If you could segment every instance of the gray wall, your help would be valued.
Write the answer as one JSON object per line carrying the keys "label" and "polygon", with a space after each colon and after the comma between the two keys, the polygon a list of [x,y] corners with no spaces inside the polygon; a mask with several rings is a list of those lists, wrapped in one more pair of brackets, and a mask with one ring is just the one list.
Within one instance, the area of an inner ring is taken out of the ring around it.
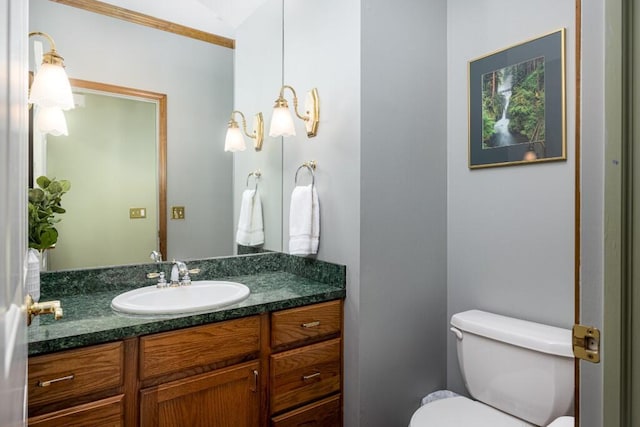
{"label": "gray wall", "polygon": [[[543,0],[514,3],[508,0],[448,0],[448,9],[448,118],[448,190],[447,261],[448,317],[457,312],[475,308],[567,328],[573,324],[574,302],[574,207],[575,61],[574,0]],[[567,146],[568,160],[563,162],[473,170],[467,168],[467,61],[556,30],[567,27],[566,52]],[[448,388],[458,392],[465,392],[458,368],[454,336],[448,338]]]}
{"label": "gray wall", "polygon": [[185,220],[177,221],[168,219],[168,253],[165,258],[190,258],[228,255],[233,252],[232,160],[222,152],[227,121],[233,106],[233,50],[58,4],[45,0],[30,0],[30,30],[47,32],[54,38],[59,53],[65,57],[66,71],[70,77],[164,93],[168,96],[168,175],[167,206],[180,205],[186,207]]}
{"label": "gray wall", "polygon": [[[229,157],[234,156],[234,230],[237,229],[241,195],[246,185],[248,173],[260,169],[263,175],[259,182],[259,192],[262,203],[265,239],[264,249],[282,251],[282,138],[273,138],[268,136],[272,108],[282,83],[282,0],[268,0],[242,23],[236,32],[234,87],[235,109],[243,112],[247,118],[248,133],[252,133],[254,114],[262,112],[265,123],[265,137],[262,150],[258,153],[254,149],[254,140],[244,137],[248,147],[245,152],[225,153]],[[252,186],[254,182],[253,177],[248,185]]]}
{"label": "gray wall", "polygon": [[361,103],[362,107],[360,255],[361,259],[360,312],[360,426],[403,426],[408,424],[422,397],[446,386],[446,167],[446,0],[404,0],[392,2],[381,0],[364,0],[362,4]]}

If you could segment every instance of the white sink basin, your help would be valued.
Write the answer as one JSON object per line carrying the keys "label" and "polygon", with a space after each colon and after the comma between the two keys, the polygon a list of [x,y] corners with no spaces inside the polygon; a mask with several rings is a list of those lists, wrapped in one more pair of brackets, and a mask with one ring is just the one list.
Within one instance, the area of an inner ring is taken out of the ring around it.
{"label": "white sink basin", "polygon": [[250,293],[249,288],[241,283],[221,281],[193,281],[190,286],[158,288],[155,285],[136,289],[120,294],[113,299],[111,304],[112,308],[118,311],[134,314],[173,314],[206,311],[237,303],[247,298]]}

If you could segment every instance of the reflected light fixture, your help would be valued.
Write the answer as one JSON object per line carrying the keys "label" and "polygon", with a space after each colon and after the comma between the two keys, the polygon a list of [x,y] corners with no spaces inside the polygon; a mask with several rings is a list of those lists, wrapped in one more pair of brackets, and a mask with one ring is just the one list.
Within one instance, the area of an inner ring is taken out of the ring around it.
{"label": "reflected light fixture", "polygon": [[48,34],[41,32],[31,32],[28,37],[37,36],[41,36],[47,39],[50,45],[51,50],[42,56],[42,63],[34,78],[33,83],[30,89],[29,99],[28,103],[43,107],[57,107],[63,110],[74,109],[74,104],[73,97],[68,77],[64,69],[64,65],[63,58],[57,53],[53,39]]}
{"label": "reflected light fixture", "polygon": [[260,112],[255,115],[254,130],[252,135],[247,132],[246,120],[244,114],[240,111],[234,110],[231,114],[225,139],[224,151],[236,152],[237,151],[244,151],[246,147],[243,134],[239,127],[237,121],[233,118],[236,113],[242,117],[242,126],[244,133],[250,138],[255,140],[254,145],[255,151],[260,151],[262,148],[264,137],[264,122],[262,113]]}
{"label": "reflected light fixture", "polygon": [[48,133],[55,136],[62,136],[60,135],[68,136],[68,132],[66,120],[62,109],[58,107],[38,107],[35,117],[34,122],[36,129],[43,134]]}
{"label": "reflected light fixture", "polygon": [[273,137],[284,136],[296,136],[292,115],[289,110],[287,101],[284,97],[284,90],[289,89],[293,94],[293,98],[294,110],[297,117],[305,122],[308,138],[316,136],[319,120],[319,101],[318,92],[316,88],[307,93],[305,100],[305,116],[301,115],[298,111],[298,99],[294,88],[288,85],[285,85],[281,88],[279,96],[275,103],[271,120],[269,136]]}
{"label": "reflected light fixture", "polygon": [[528,148],[523,157],[523,161],[533,161],[537,160],[538,157],[534,147],[533,143],[530,143]]}

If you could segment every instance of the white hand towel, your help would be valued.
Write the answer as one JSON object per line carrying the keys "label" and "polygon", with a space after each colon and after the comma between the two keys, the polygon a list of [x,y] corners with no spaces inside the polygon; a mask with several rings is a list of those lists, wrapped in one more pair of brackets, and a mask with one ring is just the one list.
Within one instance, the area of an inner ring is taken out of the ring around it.
{"label": "white hand towel", "polygon": [[238,244],[246,246],[257,246],[264,243],[264,230],[262,212],[262,206],[260,196],[257,190],[249,189],[245,189],[242,195],[236,240]]}
{"label": "white hand towel", "polygon": [[289,236],[290,234],[289,249],[290,254],[297,255],[304,255],[317,254],[319,242],[320,223],[319,212],[319,202],[317,192],[314,185],[296,186],[293,191],[291,197],[290,214],[289,219],[290,225]]}

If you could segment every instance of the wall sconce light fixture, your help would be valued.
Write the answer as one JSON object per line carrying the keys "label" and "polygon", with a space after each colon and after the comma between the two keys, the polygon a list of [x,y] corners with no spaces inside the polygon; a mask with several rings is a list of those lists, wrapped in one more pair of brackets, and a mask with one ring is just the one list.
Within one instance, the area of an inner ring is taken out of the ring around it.
{"label": "wall sconce light fixture", "polygon": [[252,135],[247,132],[246,120],[244,114],[241,112],[236,110],[231,113],[231,117],[229,121],[225,141],[224,151],[229,151],[233,152],[238,151],[244,151],[246,147],[243,135],[234,116],[237,112],[242,118],[242,125],[244,133],[249,137],[255,140],[254,147],[256,151],[260,151],[262,148],[264,137],[264,122],[262,113],[260,112],[255,115],[254,131]]}
{"label": "wall sconce light fixture", "polygon": [[64,69],[63,58],[57,53],[53,39],[48,34],[41,32],[31,32],[28,37],[41,36],[47,39],[50,45],[50,51],[42,55],[42,62],[30,85],[28,102],[30,106],[35,104],[38,108],[34,118],[35,128],[42,133],[48,133],[55,136],[68,135],[67,123],[62,110],[68,110],[74,108],[74,101],[68,77]]}
{"label": "wall sconce light fixture", "polygon": [[51,50],[43,55],[41,67],[35,75],[30,91],[28,103],[44,107],[57,107],[63,110],[74,109],[74,102],[68,77],[64,69],[64,65],[63,58],[57,53],[53,39],[47,33],[37,32],[31,32],[28,37],[37,36],[41,36],[47,39],[50,45]]}
{"label": "wall sconce light fixture", "polygon": [[294,88],[285,84],[281,89],[279,96],[275,103],[272,116],[269,135],[272,137],[285,136],[296,136],[292,115],[289,110],[287,101],[284,97],[284,92],[285,88],[290,89],[293,94],[293,98],[294,110],[297,117],[305,122],[308,137],[316,137],[319,120],[319,101],[318,92],[315,88],[308,92],[305,102],[305,116],[301,115],[298,111],[298,99]]}

